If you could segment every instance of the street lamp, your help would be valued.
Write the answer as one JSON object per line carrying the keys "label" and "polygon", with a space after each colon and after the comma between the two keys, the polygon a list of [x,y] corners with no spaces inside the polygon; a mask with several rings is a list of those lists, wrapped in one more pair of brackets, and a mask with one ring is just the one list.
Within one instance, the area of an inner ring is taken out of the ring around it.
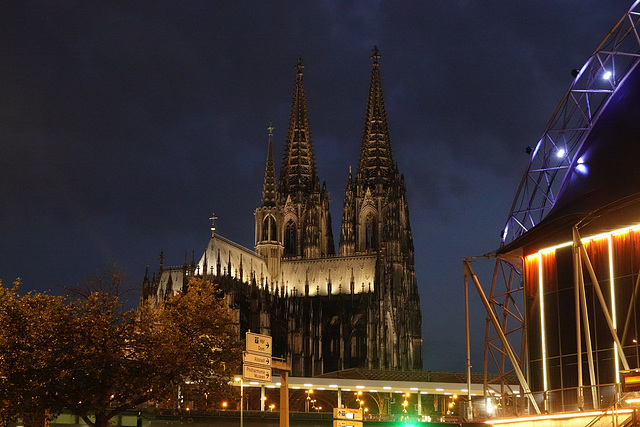
{"label": "street lamp", "polygon": [[354,392],[354,394],[356,397],[356,402],[359,403],[359,409],[362,409],[364,402],[361,396],[362,396],[363,392],[361,391],[356,391],[358,392]]}
{"label": "street lamp", "polygon": [[240,396],[240,427],[243,427],[243,378],[241,377],[237,377],[233,380],[236,382],[240,382],[241,391]]}
{"label": "street lamp", "polygon": [[309,389],[305,391],[306,395],[305,406],[305,412],[309,413],[311,397],[310,395],[313,393],[313,389]]}
{"label": "street lamp", "polygon": [[451,401],[448,405],[449,410],[448,411],[447,413],[449,414],[453,414],[456,403],[456,398],[457,400],[458,396],[454,394],[453,396],[450,396]]}

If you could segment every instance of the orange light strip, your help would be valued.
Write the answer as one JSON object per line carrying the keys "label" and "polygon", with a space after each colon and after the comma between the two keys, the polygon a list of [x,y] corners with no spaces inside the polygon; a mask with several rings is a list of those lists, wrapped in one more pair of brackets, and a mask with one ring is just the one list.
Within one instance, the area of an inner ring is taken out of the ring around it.
{"label": "orange light strip", "polygon": [[[610,236],[615,236],[633,231],[640,231],[640,223],[632,225],[607,232],[584,237],[580,240],[584,243],[591,241],[601,240]],[[544,253],[552,252],[560,248],[572,245],[573,241],[567,241],[569,242],[564,242],[557,245],[551,246],[540,250],[539,253],[546,254]],[[526,256],[529,257],[537,256],[537,253]]]}
{"label": "orange light strip", "polygon": [[613,415],[614,413],[621,414],[628,414],[633,412],[633,409],[622,409],[615,412],[611,411],[605,411],[607,412],[599,411],[572,413],[568,413],[527,417],[512,418],[508,419],[490,420],[485,421],[485,424],[497,425],[504,424],[525,422],[563,419],[576,419],[589,418],[602,415]]}
{"label": "orange light strip", "polygon": [[544,284],[542,264],[542,255],[539,251],[538,256],[538,281],[539,287],[540,309],[541,340],[543,379],[543,388],[546,393],[548,390],[547,365],[546,333],[545,322],[544,288]]}

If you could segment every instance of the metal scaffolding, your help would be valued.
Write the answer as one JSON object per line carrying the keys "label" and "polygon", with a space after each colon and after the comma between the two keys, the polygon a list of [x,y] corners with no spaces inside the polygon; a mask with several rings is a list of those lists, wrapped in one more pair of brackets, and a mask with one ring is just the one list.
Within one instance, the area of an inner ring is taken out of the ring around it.
{"label": "metal scaffolding", "polygon": [[[502,233],[500,244],[501,249],[514,241],[541,222],[553,207],[574,173],[581,173],[583,160],[579,155],[585,141],[618,87],[623,83],[640,60],[640,35],[638,29],[640,18],[640,0],[635,2],[612,29],[581,68],[572,71],[573,81],[551,117],[544,132],[534,148],[526,148],[531,157],[521,180]],[[499,394],[509,388],[507,377],[515,373],[525,394],[529,390],[526,368],[526,327],[524,303],[523,257],[499,250],[483,256],[466,258],[463,262],[465,295],[468,299],[468,279],[471,278],[487,312],[487,321],[485,330],[484,371],[486,377],[489,369],[496,370],[503,381]],[[491,260],[495,262],[489,295],[486,296],[480,282],[471,268],[471,262],[480,259]],[[539,413],[540,409],[529,392],[532,410]],[[468,354],[467,369],[469,375],[471,366]],[[485,381],[485,392],[490,388]]]}

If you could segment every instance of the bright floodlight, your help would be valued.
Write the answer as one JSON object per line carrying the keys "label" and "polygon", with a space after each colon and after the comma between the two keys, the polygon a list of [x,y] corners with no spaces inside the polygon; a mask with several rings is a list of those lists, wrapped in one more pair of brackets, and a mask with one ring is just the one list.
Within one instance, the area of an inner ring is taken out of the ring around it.
{"label": "bright floodlight", "polygon": [[586,165],[584,164],[577,164],[575,168],[577,172],[582,173],[580,174],[585,175],[588,173],[588,169]]}
{"label": "bright floodlight", "polygon": [[561,149],[558,149],[557,154],[556,152],[557,157],[561,158],[562,156],[563,158],[566,152],[563,148],[559,148]]}
{"label": "bright floodlight", "polygon": [[611,71],[605,71],[602,76],[603,79],[608,80],[610,79],[612,75]]}

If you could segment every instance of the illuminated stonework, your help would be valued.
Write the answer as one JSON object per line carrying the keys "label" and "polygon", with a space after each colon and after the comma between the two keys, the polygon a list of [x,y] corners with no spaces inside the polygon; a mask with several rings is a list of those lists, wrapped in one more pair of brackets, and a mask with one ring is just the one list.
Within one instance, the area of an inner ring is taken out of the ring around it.
{"label": "illuminated stonework", "polygon": [[339,256],[335,255],[328,192],[317,176],[303,80],[303,64],[299,60],[285,152],[278,181],[273,156],[273,128],[269,128],[268,146],[261,205],[254,211],[256,252],[251,251],[214,233],[201,259],[172,269],[162,265],[157,279],[144,278],[143,297],[157,302],[183,289],[190,275],[204,276],[219,284],[236,314],[241,335],[248,330],[273,336],[274,356],[286,358],[291,364],[293,376],[311,376],[351,368],[422,370],[422,319],[414,269],[414,252],[404,180],[393,161],[382,92],[378,52],[375,48],[365,124],[358,169],[354,178],[349,171],[340,232]]}

